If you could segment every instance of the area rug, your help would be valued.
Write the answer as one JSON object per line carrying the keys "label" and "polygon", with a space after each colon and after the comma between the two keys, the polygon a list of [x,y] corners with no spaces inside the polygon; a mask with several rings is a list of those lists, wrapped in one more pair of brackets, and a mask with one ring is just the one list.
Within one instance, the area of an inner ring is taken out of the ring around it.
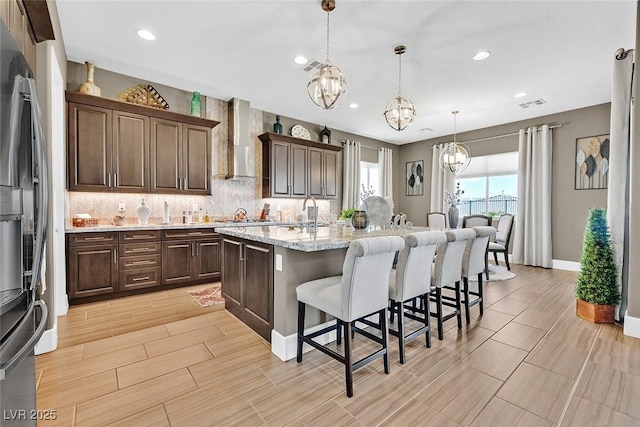
{"label": "area rug", "polygon": [[[515,274],[507,269],[506,267],[493,265],[494,264],[488,264],[489,272],[489,281],[493,282],[494,281],[499,281],[508,280],[515,277]],[[469,278],[469,281],[477,281],[477,276],[473,275],[475,276]],[[485,278],[483,274],[483,281],[486,281],[486,276]]]}
{"label": "area rug", "polygon": [[225,300],[221,295],[221,288],[218,286],[214,286],[210,287],[203,288],[187,291],[187,293],[193,297],[202,307],[208,307],[214,305],[220,304],[224,304]]}

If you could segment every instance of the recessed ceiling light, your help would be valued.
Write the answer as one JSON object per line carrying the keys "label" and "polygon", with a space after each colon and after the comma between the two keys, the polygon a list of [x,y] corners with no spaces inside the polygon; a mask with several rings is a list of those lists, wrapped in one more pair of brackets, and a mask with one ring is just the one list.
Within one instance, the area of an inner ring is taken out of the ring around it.
{"label": "recessed ceiling light", "polygon": [[420,129],[421,132],[431,132],[434,130],[431,128],[428,127]]}
{"label": "recessed ceiling light", "polygon": [[156,39],[155,35],[149,31],[147,30],[138,30],[137,33],[141,38],[151,41]]}
{"label": "recessed ceiling light", "polygon": [[514,95],[515,98],[520,98],[525,96],[528,94],[525,92],[519,92]]}
{"label": "recessed ceiling light", "polygon": [[478,52],[473,58],[475,60],[483,60],[489,57],[492,54],[488,51],[480,51],[482,52]]}
{"label": "recessed ceiling light", "polygon": [[306,64],[308,61],[309,60],[305,57],[301,55],[299,55],[295,57],[294,60],[295,63],[301,65]]}
{"label": "recessed ceiling light", "polygon": [[355,103],[351,103],[350,105],[349,103],[349,108],[354,109],[359,107],[359,104]]}

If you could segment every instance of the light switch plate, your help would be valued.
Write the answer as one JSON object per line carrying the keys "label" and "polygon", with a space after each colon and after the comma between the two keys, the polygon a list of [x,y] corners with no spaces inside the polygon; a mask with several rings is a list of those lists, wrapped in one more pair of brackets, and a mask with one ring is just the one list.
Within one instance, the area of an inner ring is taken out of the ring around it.
{"label": "light switch plate", "polygon": [[119,203],[119,209],[118,207],[119,212],[124,212],[125,210],[125,203]]}
{"label": "light switch plate", "polygon": [[280,254],[276,254],[275,259],[275,267],[276,271],[282,271],[282,255]]}

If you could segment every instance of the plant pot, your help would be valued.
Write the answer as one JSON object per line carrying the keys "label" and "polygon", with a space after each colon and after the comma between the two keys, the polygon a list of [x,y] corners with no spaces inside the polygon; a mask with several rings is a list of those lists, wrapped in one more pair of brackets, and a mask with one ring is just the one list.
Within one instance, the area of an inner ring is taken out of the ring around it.
{"label": "plant pot", "polygon": [[578,317],[596,323],[613,323],[615,315],[615,305],[608,305],[592,304],[580,299],[576,299],[576,313]]}

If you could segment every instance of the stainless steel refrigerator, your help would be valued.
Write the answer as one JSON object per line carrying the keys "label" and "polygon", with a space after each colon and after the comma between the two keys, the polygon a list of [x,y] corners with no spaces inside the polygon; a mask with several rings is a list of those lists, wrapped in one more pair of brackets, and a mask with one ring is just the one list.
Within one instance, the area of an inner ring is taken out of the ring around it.
{"label": "stainless steel refrigerator", "polygon": [[45,150],[40,112],[36,97],[36,86],[30,69],[15,41],[4,24],[0,20],[0,426],[35,426],[38,419],[43,412],[37,410],[35,397],[35,364],[34,347],[45,329],[47,320],[47,307],[39,298],[37,287],[41,277],[44,259],[47,207],[47,180]]}

